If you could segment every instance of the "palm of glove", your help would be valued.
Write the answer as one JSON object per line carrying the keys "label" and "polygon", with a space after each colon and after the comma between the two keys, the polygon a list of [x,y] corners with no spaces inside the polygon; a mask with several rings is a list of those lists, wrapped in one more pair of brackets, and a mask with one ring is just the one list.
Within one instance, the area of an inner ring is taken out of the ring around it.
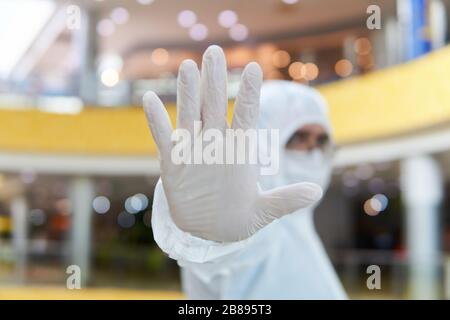
{"label": "palm of glove", "polygon": [[[300,183],[264,192],[259,191],[257,182],[258,174],[256,165],[246,164],[205,164],[175,164],[172,151],[176,145],[171,139],[172,129],[168,115],[162,103],[154,93],[150,92],[144,96],[144,106],[151,131],[160,152],[161,168],[161,178],[173,221],[182,230],[205,239],[225,242],[236,241],[247,238],[275,219],[316,202],[321,196],[321,188],[310,183]],[[179,69],[177,100],[177,129],[183,129],[190,133],[192,140],[188,143],[181,141],[194,156],[194,137],[201,137],[206,130],[215,129],[220,133],[226,146],[226,139],[231,138],[224,133],[228,127],[226,119],[227,104],[226,79],[226,64],[223,52],[218,46],[212,46],[204,53],[201,76],[195,62],[188,60],[183,62]],[[236,101],[231,129],[254,129],[256,125],[262,79],[262,73],[258,64],[250,63],[244,70],[238,95]],[[194,121],[201,121],[202,128],[200,132],[194,129]],[[224,148],[224,152],[237,151]]]}
{"label": "palm of glove", "polygon": [[168,201],[173,220],[179,228],[205,239],[226,241],[237,240],[252,234],[247,228],[251,227],[255,211],[254,209],[258,196],[257,180],[253,169],[245,165],[209,165],[205,164],[191,165],[179,165],[175,166],[170,164],[163,170],[162,179],[164,188]]}

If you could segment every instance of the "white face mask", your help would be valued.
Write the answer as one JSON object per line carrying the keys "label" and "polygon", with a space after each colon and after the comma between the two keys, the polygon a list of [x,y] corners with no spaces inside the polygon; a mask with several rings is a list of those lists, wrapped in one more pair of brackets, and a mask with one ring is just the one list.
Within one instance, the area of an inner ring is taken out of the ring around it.
{"label": "white face mask", "polygon": [[281,170],[284,184],[289,184],[301,182],[310,182],[318,184],[325,191],[329,185],[331,172],[331,159],[325,155],[320,149],[315,149],[309,152],[303,151],[286,150],[284,156]]}

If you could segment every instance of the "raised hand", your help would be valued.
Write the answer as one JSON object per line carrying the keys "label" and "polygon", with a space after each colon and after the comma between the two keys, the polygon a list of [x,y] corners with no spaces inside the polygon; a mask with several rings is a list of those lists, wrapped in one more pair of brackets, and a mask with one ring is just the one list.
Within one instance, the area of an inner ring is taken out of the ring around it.
{"label": "raised hand", "polygon": [[[227,94],[226,61],[222,49],[217,46],[210,46],[203,55],[201,75],[195,62],[191,60],[184,61],[179,68],[177,95],[177,128],[189,133],[192,139],[175,142],[170,139],[173,131],[167,111],[158,97],[152,92],[146,93],[143,100],[145,111],[152,134],[160,154],[161,177],[172,219],[178,228],[200,238],[223,242],[238,241],[249,237],[275,219],[310,205],[320,199],[322,192],[319,186],[311,183],[299,183],[263,192],[258,187],[258,166],[250,163],[238,164],[176,163],[173,158],[173,149],[182,147],[194,156],[199,153],[194,147],[195,138],[201,138],[210,128],[221,135],[225,147],[229,136],[224,133],[228,127],[226,116],[228,103]],[[249,63],[243,72],[234,112],[231,129],[256,129],[262,76],[262,71],[257,63]],[[223,153],[232,152],[228,148]]]}

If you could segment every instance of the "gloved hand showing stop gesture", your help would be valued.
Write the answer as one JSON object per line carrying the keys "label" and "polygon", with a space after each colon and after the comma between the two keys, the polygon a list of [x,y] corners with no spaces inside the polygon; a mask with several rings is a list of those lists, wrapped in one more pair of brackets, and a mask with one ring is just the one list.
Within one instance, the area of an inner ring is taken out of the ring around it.
{"label": "gloved hand showing stop gesture", "polygon": [[[322,192],[320,186],[310,183],[298,183],[262,192],[258,186],[258,170],[254,164],[176,164],[171,157],[172,150],[177,144],[170,139],[173,131],[166,109],[154,92],[147,92],[143,98],[144,107],[150,128],[160,154],[161,179],[168,203],[172,220],[179,229],[201,238],[221,242],[231,242],[245,239],[276,219],[312,204],[320,199]],[[223,135],[224,146],[227,138],[225,131],[228,127],[226,116],[228,103],[226,86],[227,80],[227,73],[225,57],[221,48],[217,46],[210,46],[203,55],[201,75],[195,62],[191,60],[184,61],[179,68],[177,95],[177,128],[186,129],[192,136],[191,142],[193,145],[195,136],[201,136],[207,129],[218,129]],[[243,73],[235,106],[231,129],[256,129],[262,78],[262,72],[258,64],[253,62],[247,65]],[[194,130],[194,121],[201,121],[201,131]]]}

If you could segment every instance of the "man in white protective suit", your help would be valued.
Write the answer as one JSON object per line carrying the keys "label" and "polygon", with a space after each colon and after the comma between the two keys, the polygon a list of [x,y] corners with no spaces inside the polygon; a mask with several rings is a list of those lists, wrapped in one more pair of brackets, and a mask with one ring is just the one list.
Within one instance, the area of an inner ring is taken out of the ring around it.
{"label": "man in white protective suit", "polygon": [[[346,295],[318,236],[313,223],[313,209],[328,186],[331,172],[332,142],[326,104],[318,92],[306,86],[285,81],[268,81],[262,85],[262,71],[257,63],[249,63],[244,70],[235,104],[231,129],[253,129],[258,128],[279,129],[279,172],[271,176],[260,176],[254,165],[173,164],[171,151],[175,144],[170,138],[173,131],[167,112],[158,97],[151,91],[144,96],[144,107],[151,131],[160,153],[161,178],[156,187],[153,206],[152,223],[155,240],[162,250],[178,262],[182,269],[182,286],[190,299],[346,299]],[[200,73],[194,61],[186,60],[181,64],[178,77],[177,106],[177,129],[187,130],[195,137],[212,128],[223,132],[228,128],[227,119],[226,62],[222,48],[211,45],[204,54]],[[202,121],[201,131],[194,128],[193,121]]]}

